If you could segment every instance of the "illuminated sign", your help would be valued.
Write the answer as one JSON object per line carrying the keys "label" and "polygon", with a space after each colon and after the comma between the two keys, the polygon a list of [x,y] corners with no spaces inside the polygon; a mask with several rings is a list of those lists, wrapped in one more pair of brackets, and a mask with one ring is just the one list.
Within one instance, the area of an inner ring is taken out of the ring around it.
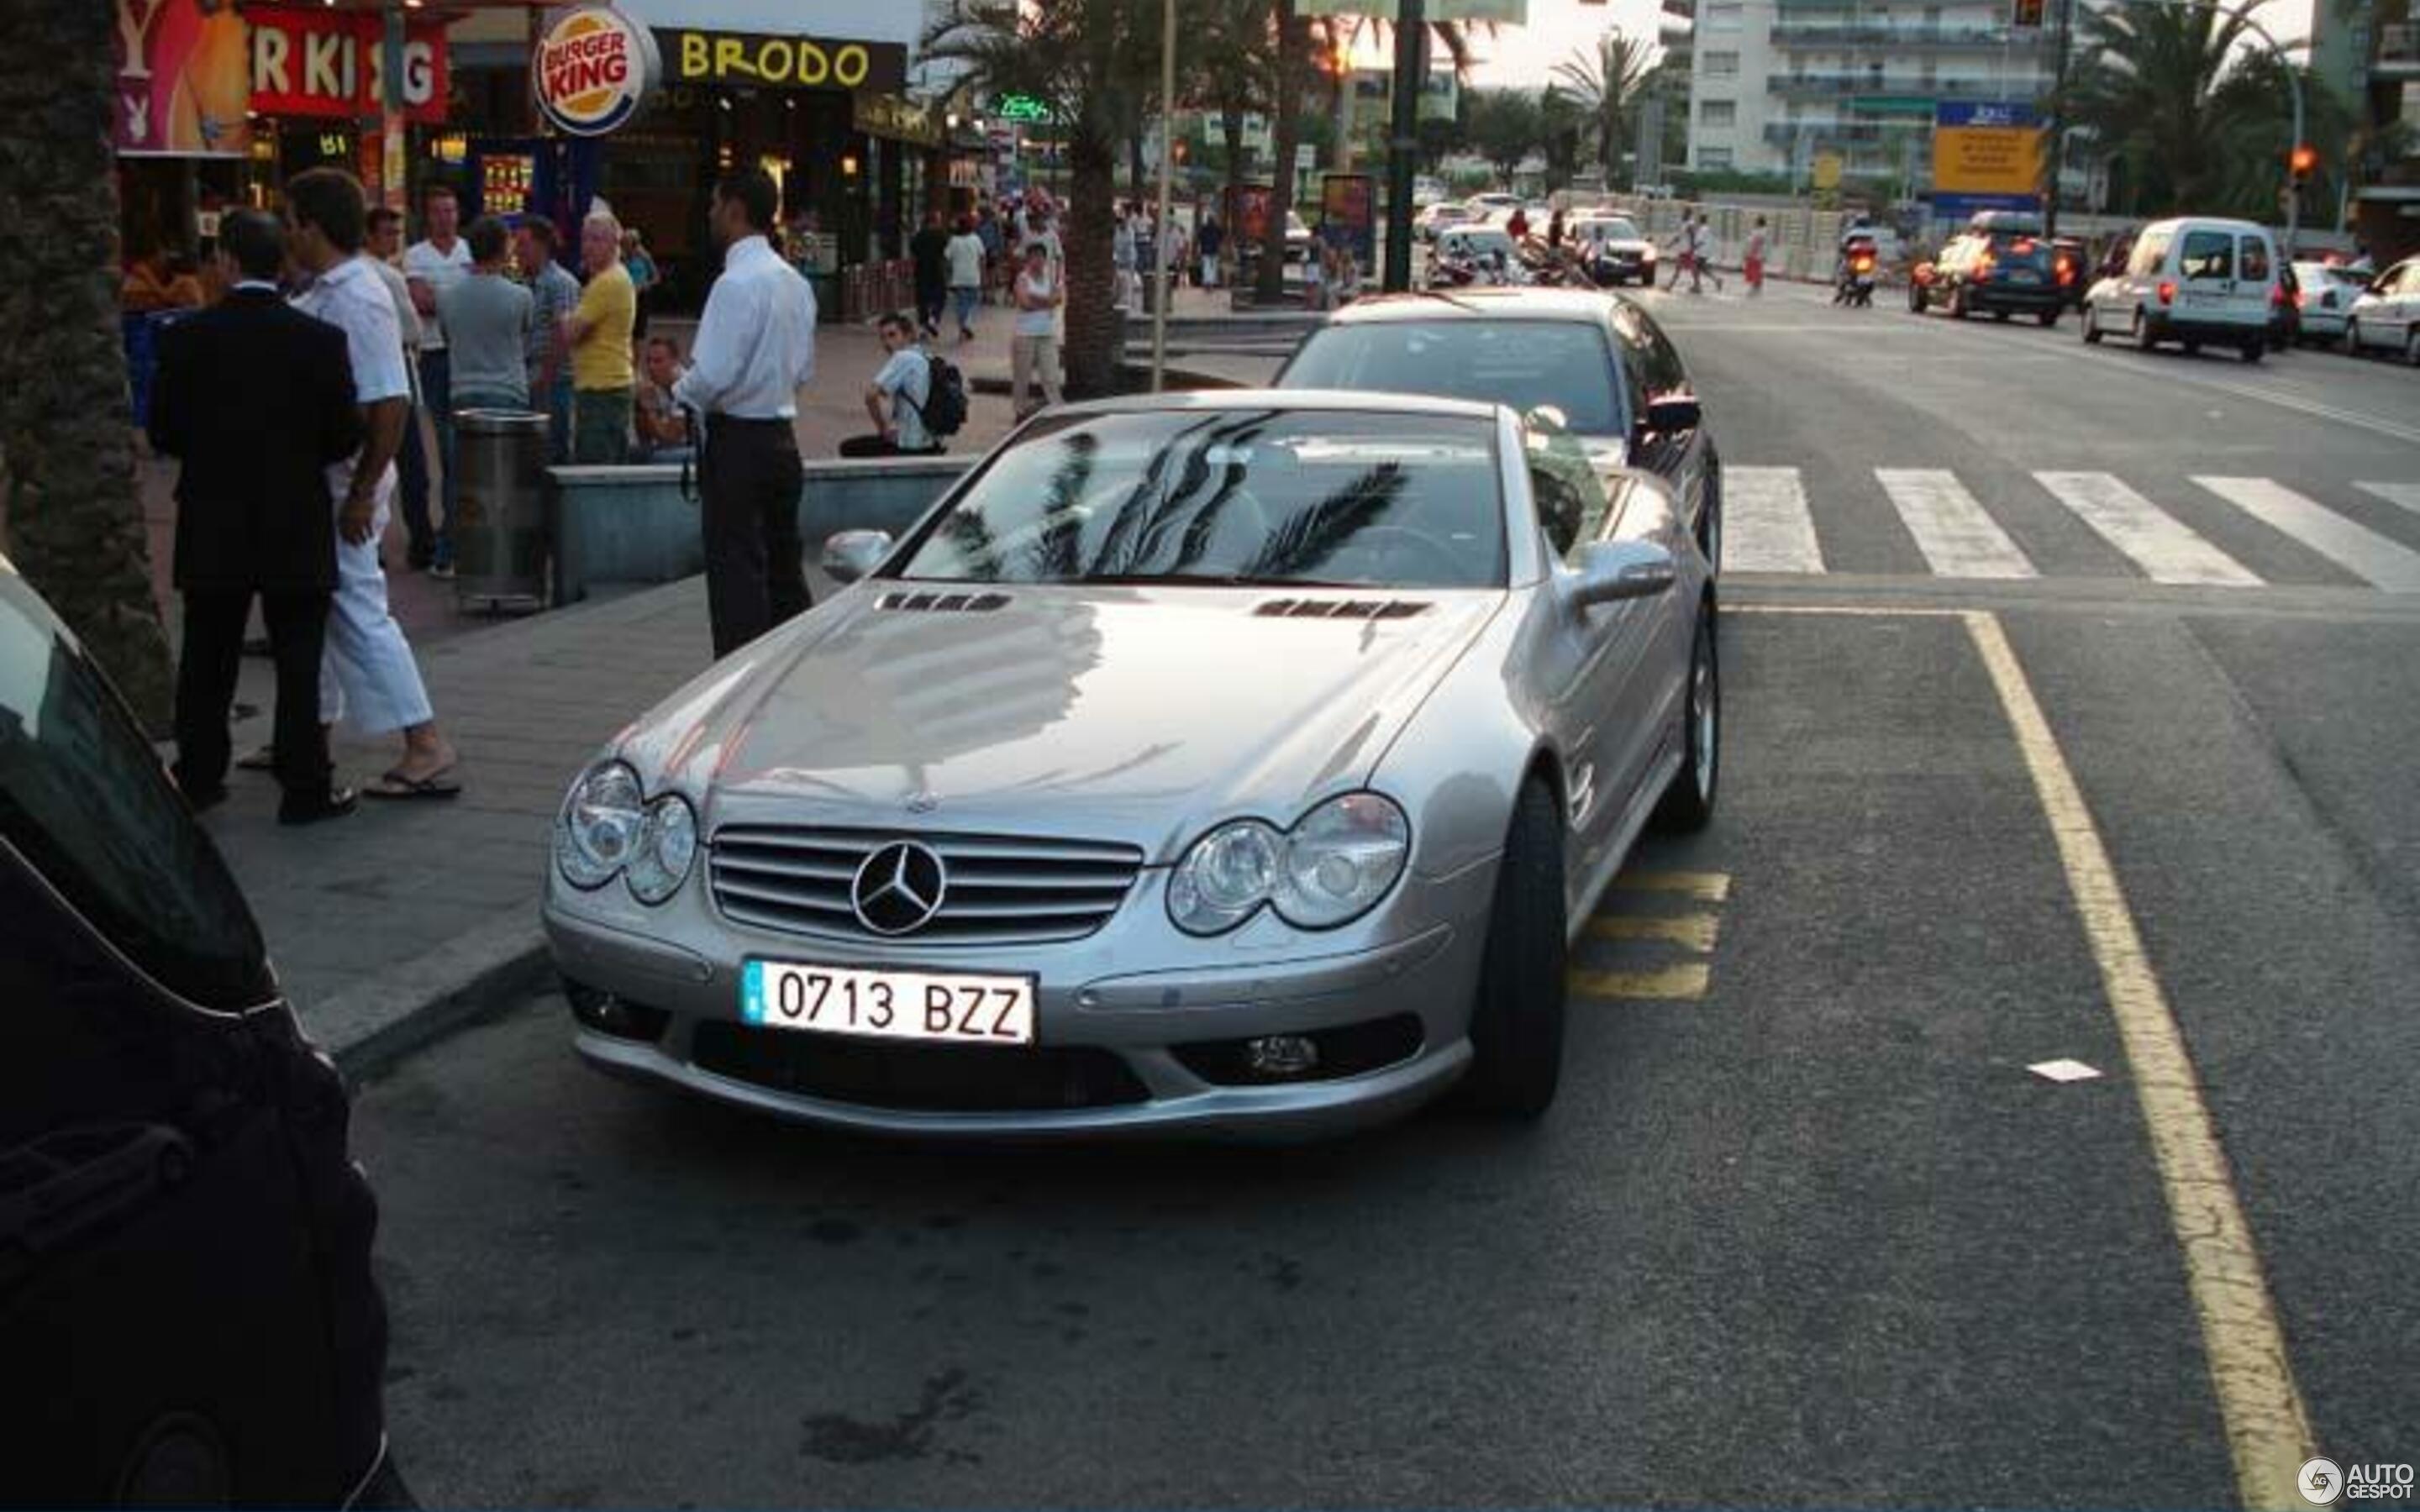
{"label": "illuminated sign", "polygon": [[531,73],[534,97],[545,119],[566,133],[583,136],[604,135],[626,123],[636,113],[658,80],[659,62],[652,34],[607,6],[586,6],[562,14],[532,48]]}
{"label": "illuminated sign", "polygon": [[1044,123],[1051,119],[1051,112],[1043,101],[1032,96],[1020,94],[1008,94],[1001,97],[995,103],[993,114],[1002,120],[1015,122]]}
{"label": "illuminated sign", "polygon": [[906,89],[908,50],[901,45],[814,38],[669,29],[657,34],[675,84],[738,85],[796,89],[828,89],[897,94]]}
{"label": "illuminated sign", "polygon": [[114,144],[124,155],[241,157],[251,146],[247,114],[250,85],[246,71],[246,24],[232,6],[204,6],[200,0],[118,0],[116,10],[116,66],[114,94]]}
{"label": "illuminated sign", "polygon": [[1939,193],[2020,195],[2038,193],[2042,180],[2043,131],[2033,105],[2014,102],[1942,101],[1936,108],[1933,139],[1933,187]]}
{"label": "illuminated sign", "polygon": [[[249,12],[251,109],[267,116],[348,118],[380,114],[384,100],[384,23],[379,15],[331,11],[276,11],[256,8]],[[407,25],[399,95],[407,116],[423,123],[442,123],[447,110],[446,49],[442,21],[415,21]]]}

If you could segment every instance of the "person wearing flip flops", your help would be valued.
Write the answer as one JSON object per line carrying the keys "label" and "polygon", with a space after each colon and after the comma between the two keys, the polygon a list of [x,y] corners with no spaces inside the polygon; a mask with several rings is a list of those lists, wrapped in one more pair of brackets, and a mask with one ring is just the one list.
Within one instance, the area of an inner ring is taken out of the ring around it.
{"label": "person wearing flip flops", "polygon": [[461,791],[454,773],[458,755],[438,726],[411,648],[390,610],[378,546],[387,526],[396,486],[394,461],[410,414],[411,395],[396,311],[383,285],[362,259],[366,205],[361,183],[341,170],[319,168],[301,174],[287,186],[292,255],[313,282],[293,301],[299,310],[344,330],[365,440],[358,452],[329,469],[330,488],[336,498],[337,584],[328,623],[320,679],[321,719],[332,724],[350,714],[352,724],[366,733],[402,733],[402,760],[361,793],[379,799],[451,798]]}

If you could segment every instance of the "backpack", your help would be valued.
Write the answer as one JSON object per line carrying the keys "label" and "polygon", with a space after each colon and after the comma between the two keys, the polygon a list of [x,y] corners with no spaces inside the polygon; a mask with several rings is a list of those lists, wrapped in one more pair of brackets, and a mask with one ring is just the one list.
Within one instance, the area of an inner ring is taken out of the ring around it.
{"label": "backpack", "polygon": [[928,392],[926,401],[919,406],[911,398],[908,402],[917,409],[928,433],[936,440],[955,435],[962,429],[969,416],[969,398],[963,377],[958,369],[942,358],[928,354]]}

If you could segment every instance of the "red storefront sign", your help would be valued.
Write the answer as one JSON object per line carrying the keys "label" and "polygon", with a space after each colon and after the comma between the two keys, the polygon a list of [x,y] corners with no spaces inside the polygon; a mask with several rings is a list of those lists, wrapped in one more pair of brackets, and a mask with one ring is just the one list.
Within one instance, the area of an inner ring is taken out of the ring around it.
{"label": "red storefront sign", "polygon": [[[377,13],[284,10],[247,6],[244,16],[251,25],[251,109],[267,116],[358,117],[380,115],[383,105],[384,21]],[[442,124],[447,111],[447,58],[442,20],[409,22],[404,48],[401,98],[410,120]]]}

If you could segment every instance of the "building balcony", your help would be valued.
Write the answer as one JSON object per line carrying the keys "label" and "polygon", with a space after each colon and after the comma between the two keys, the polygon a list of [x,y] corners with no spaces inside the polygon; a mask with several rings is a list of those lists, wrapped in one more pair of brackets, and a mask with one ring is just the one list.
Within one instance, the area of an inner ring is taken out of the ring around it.
{"label": "building balcony", "polygon": [[2420,80],[2420,24],[2402,23],[2379,26],[2377,49],[2370,69],[2372,78],[2391,80]]}
{"label": "building balcony", "polygon": [[1814,22],[1778,22],[1770,26],[1770,39],[1778,47],[1868,48],[1883,51],[1996,50],[2006,45],[2028,54],[2041,44],[2037,37],[2016,36],[2004,27],[1900,26]]}
{"label": "building balcony", "polygon": [[1766,143],[1788,148],[1794,147],[1802,137],[1813,147],[1846,145],[1882,145],[1930,131],[1931,121],[1911,119],[1904,121],[1829,120],[1766,123],[1761,134]]}
{"label": "building balcony", "polygon": [[1953,75],[1931,76],[1868,72],[1777,73],[1768,76],[1765,88],[1769,94],[1800,97],[1877,94],[1924,98],[1995,98],[2009,90],[2014,98],[2030,98],[2038,86],[2032,80]]}

